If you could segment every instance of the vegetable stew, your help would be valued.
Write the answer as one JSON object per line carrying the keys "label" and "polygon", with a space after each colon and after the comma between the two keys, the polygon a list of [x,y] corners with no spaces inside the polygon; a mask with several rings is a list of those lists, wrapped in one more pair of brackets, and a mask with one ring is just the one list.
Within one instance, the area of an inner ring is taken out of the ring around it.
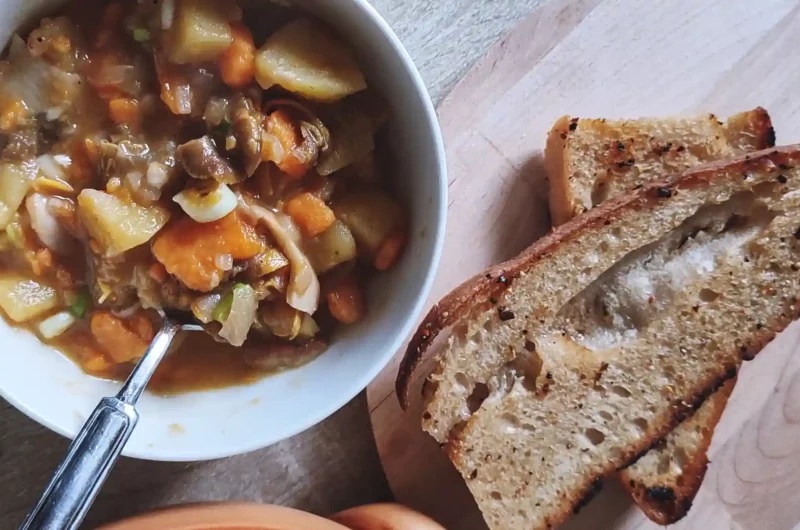
{"label": "vegetable stew", "polygon": [[364,289],[370,276],[392,268],[401,257],[407,238],[407,210],[388,191],[380,168],[386,164],[384,125],[389,116],[379,96],[370,88],[353,52],[335,32],[306,14],[266,2],[245,11],[231,0],[153,0],[97,2],[77,0],[56,17],[43,19],[26,35],[14,35],[0,67],[0,310],[10,324],[25,327],[72,358],[87,374],[122,379],[145,351],[165,313],[200,322],[208,333],[189,336],[158,370],[151,386],[159,392],[174,392],[253,381],[267,373],[298,366],[324,352],[337,325],[352,325],[366,316]]}

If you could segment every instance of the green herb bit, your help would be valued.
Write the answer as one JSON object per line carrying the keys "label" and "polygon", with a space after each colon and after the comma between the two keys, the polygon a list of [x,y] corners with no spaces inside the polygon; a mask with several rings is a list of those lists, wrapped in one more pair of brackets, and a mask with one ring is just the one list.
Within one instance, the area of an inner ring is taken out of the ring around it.
{"label": "green herb bit", "polygon": [[69,308],[70,313],[78,319],[82,319],[92,304],[91,295],[86,291],[81,291],[77,294],[76,298]]}
{"label": "green herb bit", "polygon": [[238,288],[249,287],[245,284],[237,283],[233,287],[228,293],[223,296],[217,304],[212,312],[212,319],[223,324],[227,319],[230,313],[232,306],[234,293]]}
{"label": "green herb bit", "polygon": [[138,28],[134,28],[133,33],[133,37],[136,41],[141,43],[145,42],[149,42],[151,38],[151,35],[149,30],[145,28],[140,27]]}

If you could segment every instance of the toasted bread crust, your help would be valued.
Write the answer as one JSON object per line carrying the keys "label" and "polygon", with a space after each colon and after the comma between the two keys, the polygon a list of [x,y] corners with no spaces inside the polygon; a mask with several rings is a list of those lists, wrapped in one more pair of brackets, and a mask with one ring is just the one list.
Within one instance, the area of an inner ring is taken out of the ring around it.
{"label": "toasted bread crust", "polygon": [[681,172],[695,166],[772,147],[776,139],[768,112],[761,107],[732,116],[725,124],[712,114],[687,118],[626,120],[584,119],[567,116],[559,118],[549,132],[545,152],[545,162],[550,190],[549,201],[553,224],[557,226],[601,203],[606,199],[667,173]]}
{"label": "toasted bread crust", "polygon": [[800,161],[800,144],[764,150],[729,161],[714,162],[679,175],[674,175],[645,184],[639,189],[610,200],[558,227],[523,251],[520,255],[508,261],[494,266],[464,282],[431,308],[412,337],[400,366],[396,382],[396,390],[403,410],[408,407],[408,391],[413,373],[419,366],[428,348],[440,332],[466,316],[471,308],[479,304],[490,302],[490,298],[497,297],[507,289],[519,275],[534,263],[580,233],[605,224],[609,224],[630,209],[648,209],[668,198],[676,191],[703,186],[714,178],[716,171],[725,168],[741,171],[755,171],[768,164],[791,165]]}
{"label": "toasted bread crust", "polygon": [[[704,430],[700,444],[694,448],[693,454],[687,455],[677,479],[671,475],[662,477],[655,473],[640,476],[633,473],[627,468],[620,471],[620,479],[623,486],[631,495],[650,520],[662,525],[671,524],[679,520],[687,514],[702,483],[708,463],[707,451],[712,440],[713,430],[721,416],[736,382],[733,377],[705,401],[696,414],[707,412],[703,420],[710,428]],[[650,451],[657,452],[658,446]],[[654,460],[658,457],[653,455]],[[666,439],[660,442],[665,443]]]}

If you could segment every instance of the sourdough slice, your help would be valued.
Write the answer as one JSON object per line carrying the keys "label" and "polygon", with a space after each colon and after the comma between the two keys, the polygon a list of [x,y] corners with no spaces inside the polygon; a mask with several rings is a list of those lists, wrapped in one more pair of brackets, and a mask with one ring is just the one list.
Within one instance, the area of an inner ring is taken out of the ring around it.
{"label": "sourdough slice", "polygon": [[769,115],[763,108],[756,109],[733,116],[724,124],[711,114],[697,117],[664,119],[641,119],[622,121],[561,117],[548,134],[545,163],[549,181],[552,223],[557,226],[615,196],[660,176],[678,173],[701,164],[733,157],[774,146],[775,138]]}
{"label": "sourdough slice", "polygon": [[741,362],[751,358],[798,314],[800,249],[800,145],[763,151],[729,162],[709,165],[641,188],[607,202],[551,232],[513,260],[491,268],[457,288],[431,310],[412,339],[396,385],[405,403],[410,375],[433,340],[445,329],[452,330],[427,382],[422,427],[441,443],[469,486],[491,529],[548,528],[561,523],[600,486],[605,477],[630,464],[665,436],[726,381],[734,377]]}
{"label": "sourdough slice", "polygon": [[674,523],[687,513],[702,483],[708,463],[707,452],[712,439],[713,431],[723,412],[735,384],[735,379],[731,379],[709,397],[692,416],[684,421],[634,464],[620,472],[619,477],[624,487],[651,520],[659,524],[666,525]]}
{"label": "sourdough slice", "polygon": [[[665,177],[670,172],[681,172],[701,162],[763,149],[774,145],[774,134],[769,114],[762,107],[735,115],[723,124],[710,115],[681,119],[642,119],[619,121],[562,117],[550,131],[545,155],[546,165],[552,172],[550,201],[555,220],[564,221],[598,202],[606,200],[647,181]],[[622,473],[620,477],[638,505],[650,519],[660,524],[671,524],[686,515],[703,480],[708,461],[706,452],[730,392],[727,384],[725,389],[715,394],[694,414],[680,425],[667,437],[656,455],[647,455]]]}

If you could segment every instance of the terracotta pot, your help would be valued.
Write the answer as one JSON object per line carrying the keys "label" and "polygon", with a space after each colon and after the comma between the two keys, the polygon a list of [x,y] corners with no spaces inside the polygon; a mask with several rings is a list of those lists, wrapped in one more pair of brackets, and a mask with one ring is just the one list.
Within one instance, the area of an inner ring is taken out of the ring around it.
{"label": "terracotta pot", "polygon": [[168,508],[103,526],[97,530],[445,530],[441,526],[426,517],[400,505],[384,504],[365,506],[345,511],[333,517],[337,522],[293,509],[277,506],[240,503],[211,503]]}

